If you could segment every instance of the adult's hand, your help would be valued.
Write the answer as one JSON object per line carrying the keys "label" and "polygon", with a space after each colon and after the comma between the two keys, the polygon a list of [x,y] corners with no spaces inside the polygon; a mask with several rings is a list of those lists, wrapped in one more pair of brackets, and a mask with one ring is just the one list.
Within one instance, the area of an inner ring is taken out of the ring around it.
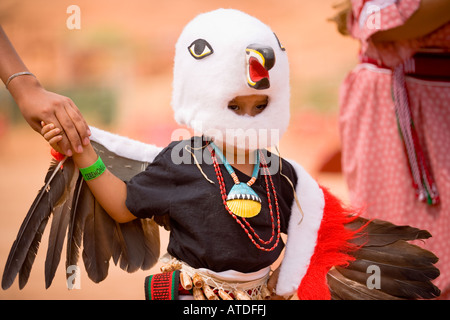
{"label": "adult's hand", "polygon": [[88,145],[90,133],[88,126],[78,109],[71,99],[46,90],[41,86],[39,82],[33,75],[27,74],[14,77],[13,75],[29,71],[12,45],[2,27],[0,25],[0,77],[3,82],[7,84],[7,88],[16,102],[24,118],[35,131],[41,132],[41,120],[45,123],[52,123],[63,132],[63,138],[58,144],[60,148],[66,155],[71,156],[74,152],[79,153],[83,152],[83,145]]}
{"label": "adult's hand", "polygon": [[61,95],[45,90],[33,76],[21,76],[11,81],[8,87],[16,102],[24,118],[35,131],[41,133],[41,120],[45,123],[53,123],[55,127],[61,129],[63,138],[58,144],[60,148],[66,155],[71,156],[73,151],[79,153],[83,152],[83,146],[89,145],[90,130],[80,111],[71,99]]}

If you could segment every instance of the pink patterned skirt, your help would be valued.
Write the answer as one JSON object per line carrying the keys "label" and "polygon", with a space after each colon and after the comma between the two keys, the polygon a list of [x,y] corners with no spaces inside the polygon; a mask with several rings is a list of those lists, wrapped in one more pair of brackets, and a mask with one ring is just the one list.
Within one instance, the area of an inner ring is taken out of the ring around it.
{"label": "pink patterned skirt", "polygon": [[411,112],[422,147],[434,174],[440,197],[440,204],[433,206],[418,201],[412,184],[412,180],[396,121],[393,99],[391,93],[391,70],[379,68],[371,64],[359,64],[346,78],[341,88],[340,97],[341,112],[340,117],[340,129],[342,144],[342,157],[343,171],[348,184],[352,205],[366,208],[366,217],[387,220],[397,224],[406,224],[427,230],[434,236],[423,244],[418,244],[435,253],[439,258],[438,266],[442,274],[435,282],[446,296],[450,286],[450,82],[426,81],[406,76],[406,85],[409,97]]}

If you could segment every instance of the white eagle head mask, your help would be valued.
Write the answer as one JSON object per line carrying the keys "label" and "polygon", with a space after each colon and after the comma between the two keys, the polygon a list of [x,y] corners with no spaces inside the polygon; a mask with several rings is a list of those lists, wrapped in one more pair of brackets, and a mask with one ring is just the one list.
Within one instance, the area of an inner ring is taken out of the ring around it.
{"label": "white eagle head mask", "polygon": [[[220,9],[199,15],[184,28],[176,45],[172,103],[177,123],[193,128],[196,134],[201,134],[214,139],[215,143],[224,143],[235,146],[239,149],[247,149],[252,150],[276,145],[289,124],[289,107],[290,95],[288,58],[284,48],[273,31],[259,20],[240,11],[229,9]],[[268,103],[264,111],[255,116],[239,115],[228,108],[228,103],[236,97],[250,95],[268,95]]]}

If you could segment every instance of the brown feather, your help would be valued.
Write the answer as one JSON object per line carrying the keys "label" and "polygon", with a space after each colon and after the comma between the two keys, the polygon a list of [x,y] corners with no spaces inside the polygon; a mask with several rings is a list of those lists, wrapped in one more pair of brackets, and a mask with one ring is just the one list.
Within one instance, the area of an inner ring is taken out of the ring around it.
{"label": "brown feather", "polygon": [[86,190],[83,191],[83,185],[85,183],[81,175],[78,175],[74,191],[73,192],[72,207],[67,237],[66,254],[66,269],[70,266],[77,265],[79,257],[79,251],[81,247],[85,217],[90,213],[86,210],[84,210],[84,206],[88,205],[82,203],[84,202],[79,200],[84,196],[81,191],[86,192]]}
{"label": "brown feather", "polygon": [[69,223],[70,215],[70,206],[68,202],[62,206],[57,207],[54,211],[52,218],[52,223],[49,236],[49,244],[47,250],[47,254],[45,262],[45,284],[47,290],[52,282],[56,271],[60,261],[63,246],[66,235],[67,229]]}
{"label": "brown feather", "polygon": [[337,300],[401,300],[394,296],[387,294],[382,291],[375,289],[369,289],[367,286],[350,279],[341,274],[337,269],[333,268],[327,273],[327,279],[330,289],[332,299]]}
{"label": "brown feather", "polygon": [[121,240],[120,245],[122,251],[121,254],[119,264],[122,269],[130,273],[134,272],[141,268],[144,263],[145,251],[145,239],[140,220],[134,220],[128,223],[118,224],[116,230],[119,234],[119,239]]}
{"label": "brown feather", "polygon": [[358,259],[364,259],[372,261],[390,263],[400,265],[411,265],[413,264],[419,267],[437,263],[438,259],[432,252],[421,248],[406,241],[401,240],[387,246],[373,247],[363,247],[351,254]]}
{"label": "brown feather", "polygon": [[141,221],[142,229],[144,233],[144,239],[145,255],[143,264],[141,268],[143,270],[147,270],[156,264],[159,258],[160,254],[160,241],[159,228],[157,224],[153,220],[147,219],[142,219]]}
{"label": "brown feather", "polygon": [[[440,295],[440,290],[429,281],[418,281],[401,279],[391,278],[381,274],[380,279],[380,290],[390,295],[401,298],[408,299],[430,299],[435,298]],[[368,278],[371,274],[365,272],[361,272],[344,268],[336,267],[337,270],[345,277],[354,281],[358,282],[364,286],[366,283]]]}
{"label": "brown feather", "polygon": [[159,230],[157,225],[152,220],[146,219],[142,220],[139,219],[123,224],[116,223],[113,247],[113,260],[116,266],[118,263],[122,269],[128,272],[134,272],[139,269],[147,270],[156,264],[158,260],[160,247],[159,234]]}
{"label": "brown feather", "polygon": [[32,266],[36,257],[39,247],[44,231],[48,222],[49,217],[47,217],[42,220],[40,225],[38,229],[36,230],[34,238],[29,247],[18,274],[19,285],[19,289],[23,289],[27,283],[31,272]]}
{"label": "brown feather", "polygon": [[113,253],[112,255],[114,264],[118,266],[120,259],[124,259],[128,260],[127,255],[127,250],[124,238],[122,233],[121,226],[122,225],[117,222],[115,222],[115,227],[114,231],[113,244],[112,249]]}
{"label": "brown feather", "polygon": [[66,186],[65,194],[61,198],[58,204],[53,208],[52,222],[49,236],[47,252],[45,263],[45,276],[46,290],[50,287],[59,264],[66,235],[71,215],[74,190],[79,175],[78,170],[73,170],[72,175],[69,182]]}
{"label": "brown feather", "polygon": [[376,266],[380,268],[380,274],[385,277],[401,280],[430,281],[437,278],[440,274],[439,270],[433,265],[417,266],[413,264],[411,265],[399,265],[382,262],[373,261],[362,259],[357,259],[349,264],[346,268],[347,269],[353,270],[361,272],[366,272],[372,266]]}
{"label": "brown feather", "polygon": [[5,266],[2,281],[2,288],[6,289],[10,287],[18,273],[20,272],[21,276],[20,286],[23,287],[26,283],[40,243],[43,231],[44,231],[48,220],[53,209],[61,199],[65,192],[66,187],[69,183],[70,178],[73,174],[74,166],[72,161],[65,161],[63,169],[61,169],[61,163],[52,162],[45,179],[45,184],[38,194],[30,208],[20,228],[16,239],[13,244]]}
{"label": "brown feather", "polygon": [[364,218],[358,217],[352,222],[346,225],[346,227],[352,230],[357,230],[366,224],[366,227],[356,234],[356,235],[352,242],[358,246],[364,245],[365,246],[382,246],[393,243],[399,240],[408,240],[427,239],[432,236],[428,231],[422,230],[408,226],[398,226],[386,221],[378,220],[371,220],[370,222]]}
{"label": "brown feather", "polygon": [[90,191],[86,188],[89,193],[89,198],[84,200],[87,201],[90,208],[89,213],[86,217],[83,235],[83,253],[82,255],[87,274],[91,280],[97,283],[105,279],[108,273],[109,265],[109,261],[112,255],[113,231],[114,233],[115,223],[98,203]]}

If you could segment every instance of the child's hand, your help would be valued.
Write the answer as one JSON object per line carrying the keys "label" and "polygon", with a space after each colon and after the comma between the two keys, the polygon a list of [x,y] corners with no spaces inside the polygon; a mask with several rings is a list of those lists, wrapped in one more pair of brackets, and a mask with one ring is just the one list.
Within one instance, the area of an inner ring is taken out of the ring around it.
{"label": "child's hand", "polygon": [[41,131],[41,135],[47,140],[53,149],[62,154],[64,154],[64,152],[59,148],[58,143],[58,142],[62,141],[64,133],[58,128],[57,129],[53,123],[46,124],[42,121],[41,120],[41,124],[42,128]]}

